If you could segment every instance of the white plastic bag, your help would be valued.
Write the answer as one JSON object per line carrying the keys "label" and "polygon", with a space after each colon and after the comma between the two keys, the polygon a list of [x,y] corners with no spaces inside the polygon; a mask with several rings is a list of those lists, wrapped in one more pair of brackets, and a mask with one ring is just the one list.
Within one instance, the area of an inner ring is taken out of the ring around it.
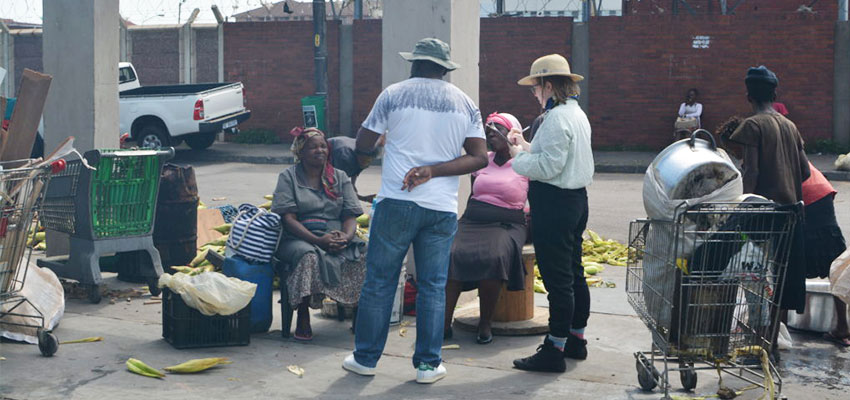
{"label": "white plastic bag", "polygon": [[182,273],[177,273],[173,275],[167,273],[160,276],[159,287],[167,287],[172,291],[180,295],[185,303],[190,307],[195,309],[208,316],[217,315],[231,315],[239,311],[248,305],[254,296],[257,285],[252,283],[229,277],[217,272],[206,272],[193,276]]}
{"label": "white plastic bag", "polygon": [[[643,191],[644,207],[648,217],[652,219],[670,220],[674,220],[677,208],[683,203],[687,203],[686,208],[690,206],[707,202],[731,202],[743,194],[743,185],[741,174],[721,187],[706,195],[698,198],[682,199],[673,199],[669,198],[661,183],[656,170],[651,166],[646,170],[643,187]],[[725,158],[729,159],[724,153],[720,153]]]}
{"label": "white plastic bag", "polygon": [[[65,304],[64,293],[61,283],[54,272],[46,268],[41,268],[31,264],[28,268],[25,283],[19,294],[25,297],[30,303],[24,302],[19,305],[17,300],[2,304],[2,311],[7,312],[13,307],[18,305],[13,311],[18,314],[29,315],[39,315],[39,310],[44,317],[44,329],[53,330],[59,323],[64,313]],[[26,342],[32,344],[38,344],[37,328],[16,326],[7,324],[1,324],[0,336],[13,340]],[[13,316],[5,315],[1,322],[22,324],[34,326],[40,326],[42,322],[40,318]]]}
{"label": "white plastic bag", "polygon": [[850,303],[850,249],[847,249],[838,257],[831,264],[829,277],[831,290],[831,293],[846,303]]}
{"label": "white plastic bag", "polygon": [[839,155],[834,164],[834,165],[837,170],[850,171],[850,153],[842,155]]}

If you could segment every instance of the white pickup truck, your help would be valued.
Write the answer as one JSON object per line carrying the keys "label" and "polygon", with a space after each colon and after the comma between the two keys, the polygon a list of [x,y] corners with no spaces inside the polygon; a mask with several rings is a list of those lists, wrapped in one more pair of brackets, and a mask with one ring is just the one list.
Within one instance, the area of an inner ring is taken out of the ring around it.
{"label": "white pickup truck", "polygon": [[184,140],[194,150],[206,149],[213,144],[218,132],[225,131],[236,133],[238,124],[248,119],[252,113],[244,107],[244,88],[241,82],[231,83],[212,83],[146,86],[141,87],[135,70],[131,63],[121,62],[119,66],[119,86],[120,132],[130,133],[131,139],[137,142],[139,147],[156,148],[167,146],[177,146]]}

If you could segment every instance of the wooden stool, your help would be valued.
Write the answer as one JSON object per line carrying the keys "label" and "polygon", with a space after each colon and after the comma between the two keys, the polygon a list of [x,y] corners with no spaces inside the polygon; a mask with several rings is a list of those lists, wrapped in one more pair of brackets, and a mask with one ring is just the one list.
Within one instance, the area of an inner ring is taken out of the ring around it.
{"label": "wooden stool", "polygon": [[525,277],[524,287],[524,291],[508,291],[504,283],[497,302],[493,318],[493,322],[510,322],[530,320],[534,317],[534,292],[533,287],[534,275],[535,253],[532,245],[525,245],[522,250],[522,260],[527,273]]}
{"label": "wooden stool", "polygon": [[[534,293],[533,288],[535,255],[533,245],[525,245],[523,249],[523,263],[527,273],[524,284],[525,291],[507,291],[504,285],[497,303],[492,324],[492,331],[494,335],[534,335],[548,332],[548,321],[549,315],[548,308],[534,306]],[[477,328],[480,308],[476,305],[457,312],[454,323],[456,327],[468,331],[475,332]]]}

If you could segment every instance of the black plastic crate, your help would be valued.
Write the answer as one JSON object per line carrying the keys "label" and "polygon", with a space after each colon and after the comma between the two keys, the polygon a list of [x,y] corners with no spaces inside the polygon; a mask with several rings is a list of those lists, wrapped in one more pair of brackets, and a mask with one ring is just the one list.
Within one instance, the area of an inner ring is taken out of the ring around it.
{"label": "black plastic crate", "polygon": [[174,293],[167,288],[162,288],[162,309],[163,338],[174,347],[178,349],[191,348],[231,346],[242,346],[250,344],[250,332],[251,324],[250,305],[236,313],[228,316],[207,316],[186,305],[179,294]]}

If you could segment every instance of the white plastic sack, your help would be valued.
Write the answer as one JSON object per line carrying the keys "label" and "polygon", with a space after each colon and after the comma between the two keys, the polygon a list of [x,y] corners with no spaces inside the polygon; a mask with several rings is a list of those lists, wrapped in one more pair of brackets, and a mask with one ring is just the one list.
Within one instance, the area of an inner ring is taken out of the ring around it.
{"label": "white plastic sack", "polygon": [[850,249],[847,249],[837,258],[831,264],[829,277],[831,290],[831,293],[846,303],[850,303]]}
{"label": "white plastic sack", "polygon": [[248,305],[254,296],[257,285],[235,278],[226,276],[217,272],[206,272],[193,276],[182,273],[177,273],[173,275],[167,273],[160,276],[159,287],[167,287],[172,291],[180,295],[185,303],[190,307],[195,309],[208,316],[217,315],[231,315],[239,311]]}
{"label": "white plastic sack", "polygon": [[850,153],[842,155],[839,155],[834,164],[834,165],[837,170],[850,171]]}
{"label": "white plastic sack", "polygon": [[[12,311],[17,314],[30,315],[39,315],[39,310],[44,317],[44,329],[51,330],[57,327],[64,313],[65,303],[63,288],[55,273],[49,269],[30,265],[27,271],[25,283],[19,294],[27,298],[31,304],[24,302]],[[0,324],[0,336],[13,340],[26,342],[32,344],[38,344],[37,328],[16,326],[5,324]],[[13,316],[6,316],[2,318],[0,322],[11,322],[35,326],[40,326],[42,322],[40,318]],[[19,303],[17,300],[3,304],[0,308],[4,313]]]}

